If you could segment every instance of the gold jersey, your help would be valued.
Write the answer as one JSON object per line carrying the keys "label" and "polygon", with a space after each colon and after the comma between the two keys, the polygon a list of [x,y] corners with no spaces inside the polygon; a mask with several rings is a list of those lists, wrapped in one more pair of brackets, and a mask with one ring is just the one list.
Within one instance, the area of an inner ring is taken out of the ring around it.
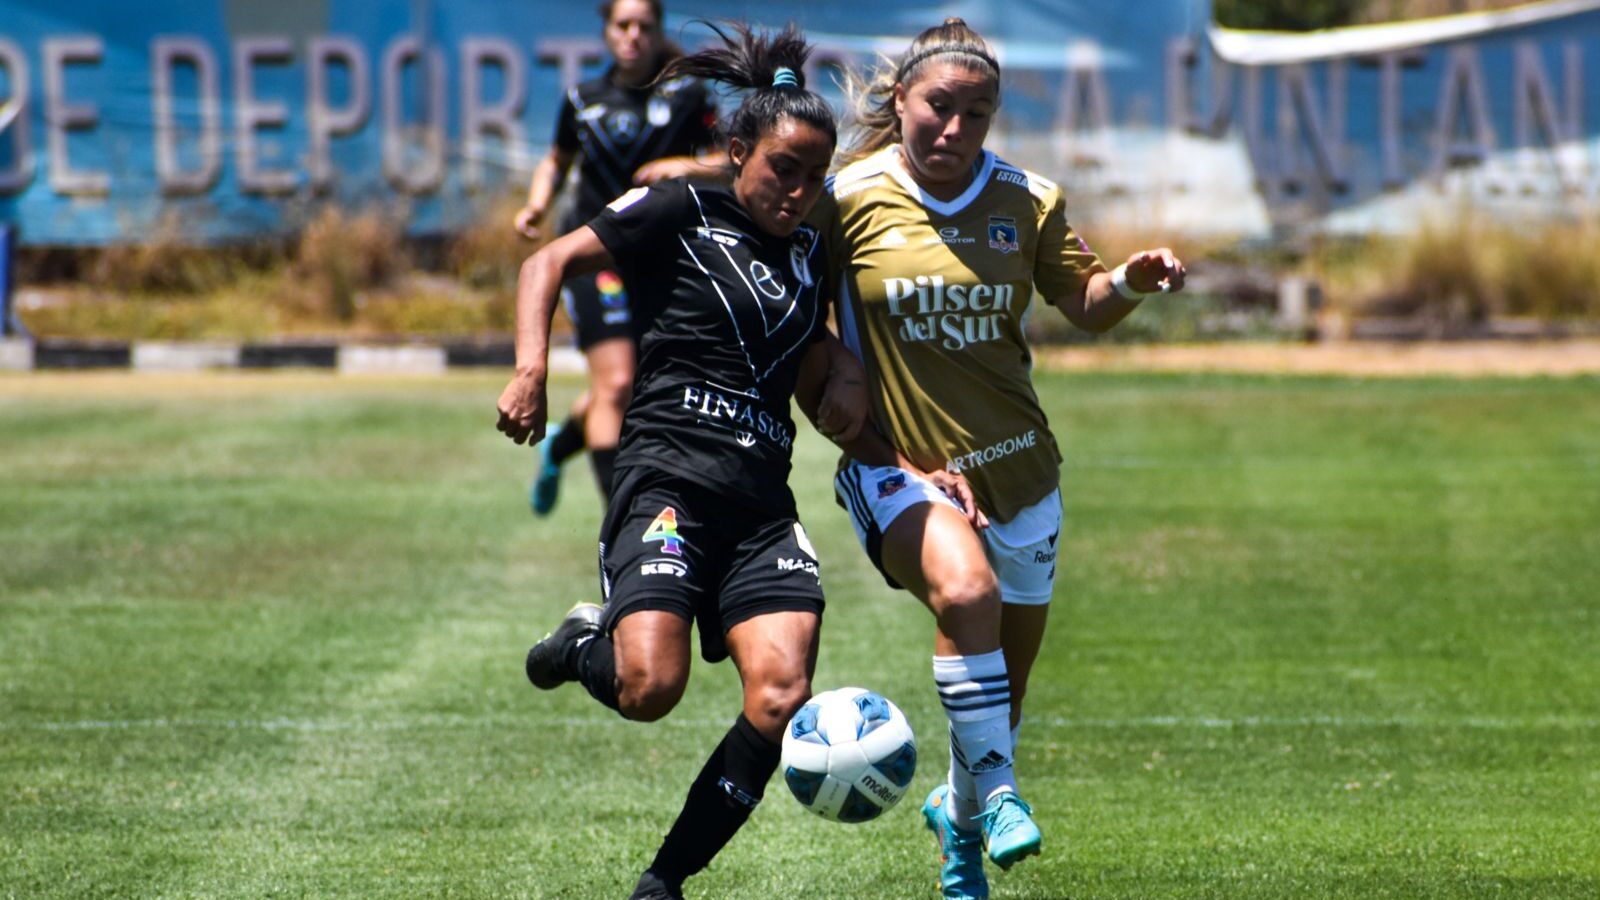
{"label": "gold jersey", "polygon": [[1032,357],[1024,337],[1023,320],[1035,288],[1048,300],[1074,295],[1103,264],[1069,226],[1060,187],[985,152],[971,187],[947,203],[922,192],[903,168],[895,145],[844,168],[832,180],[813,217],[829,241],[829,256],[839,266],[838,319],[840,337],[863,362],[870,378],[873,422],[900,451],[925,470],[954,468],[968,476],[984,512],[1002,523],[1050,494],[1058,485],[1061,456],[1031,383]]}

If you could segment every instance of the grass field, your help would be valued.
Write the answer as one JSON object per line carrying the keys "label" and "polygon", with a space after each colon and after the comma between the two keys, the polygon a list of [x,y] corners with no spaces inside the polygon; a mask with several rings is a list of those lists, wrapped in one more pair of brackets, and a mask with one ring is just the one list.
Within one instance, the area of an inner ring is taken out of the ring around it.
{"label": "grass field", "polygon": [[[31,376],[0,379],[0,897],[623,897],[667,827],[693,774],[738,707],[732,668],[699,666],[682,707],[658,725],[627,724],[574,688],[539,695],[521,677],[523,651],[574,599],[592,597],[597,506],[585,466],[571,467],[557,516],[536,522],[525,507],[531,457],[492,430],[499,374],[396,382],[313,376]],[[996,897],[1597,898],[1600,880],[1600,380],[1484,381],[1042,374],[1039,393],[1066,448],[1067,530],[1051,629],[1029,699],[1018,773],[1046,836],[1046,854],[994,879]],[[798,444],[796,486],[830,594],[817,687],[868,684],[901,703],[924,740],[914,799],[943,773],[942,725],[930,679],[930,617],[870,571],[827,487],[833,454],[809,431]],[[833,826],[804,813],[775,781],[758,815],[689,895],[720,898],[933,897],[934,853],[911,800],[868,826]]]}

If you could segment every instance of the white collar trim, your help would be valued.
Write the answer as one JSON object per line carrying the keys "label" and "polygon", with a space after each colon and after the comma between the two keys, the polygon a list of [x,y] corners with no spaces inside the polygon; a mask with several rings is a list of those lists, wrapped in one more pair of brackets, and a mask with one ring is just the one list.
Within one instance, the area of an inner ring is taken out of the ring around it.
{"label": "white collar trim", "polygon": [[894,156],[893,164],[887,167],[889,172],[904,189],[918,200],[926,209],[943,216],[954,216],[971,204],[988,184],[996,163],[996,156],[990,151],[984,150],[977,172],[967,189],[952,201],[944,202],[932,196],[916,183],[907,170],[901,157],[901,147],[897,144],[888,149]]}

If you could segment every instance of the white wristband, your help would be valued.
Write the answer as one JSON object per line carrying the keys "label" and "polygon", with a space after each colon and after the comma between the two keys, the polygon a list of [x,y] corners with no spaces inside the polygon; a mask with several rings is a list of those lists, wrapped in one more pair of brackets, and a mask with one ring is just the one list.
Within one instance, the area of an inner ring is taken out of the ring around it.
{"label": "white wristband", "polygon": [[1118,295],[1130,301],[1140,301],[1157,292],[1142,292],[1132,288],[1127,279],[1127,265],[1123,263],[1112,270],[1110,274],[1113,288]]}

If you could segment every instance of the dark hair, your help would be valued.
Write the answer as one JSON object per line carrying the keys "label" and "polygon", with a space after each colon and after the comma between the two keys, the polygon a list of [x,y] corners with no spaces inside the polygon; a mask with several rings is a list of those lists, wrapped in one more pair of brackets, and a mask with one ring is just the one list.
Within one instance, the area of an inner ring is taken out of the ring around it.
{"label": "dark hair", "polygon": [[750,91],[723,125],[726,136],[753,146],[784,117],[815,126],[837,143],[837,123],[832,110],[821,96],[805,88],[804,65],[812,52],[803,35],[792,22],[777,34],[755,32],[743,23],[731,22],[720,25],[703,21],[720,39],[724,47],[706,49],[671,61],[658,77],[661,81],[688,74]]}
{"label": "dark hair", "polygon": [[[665,35],[665,27],[664,9],[661,0],[644,0],[655,19],[658,36],[656,61],[654,67],[659,71],[660,67],[684,54],[682,48],[674,41]],[[596,8],[603,24],[608,25],[618,0],[603,0]]]}
{"label": "dark hair", "polygon": [[[617,0],[603,0],[597,7],[597,11],[604,23],[609,23]],[[664,26],[664,10],[661,0],[645,0],[656,20],[658,27]]]}
{"label": "dark hair", "polygon": [[885,59],[875,72],[869,85],[853,80],[850,87],[859,133],[845,157],[847,163],[866,156],[900,140],[901,120],[895,109],[894,87],[898,84],[909,88],[934,64],[952,64],[992,78],[998,92],[1001,68],[984,39],[960,18],[950,17],[942,23],[921,32],[898,61]]}

